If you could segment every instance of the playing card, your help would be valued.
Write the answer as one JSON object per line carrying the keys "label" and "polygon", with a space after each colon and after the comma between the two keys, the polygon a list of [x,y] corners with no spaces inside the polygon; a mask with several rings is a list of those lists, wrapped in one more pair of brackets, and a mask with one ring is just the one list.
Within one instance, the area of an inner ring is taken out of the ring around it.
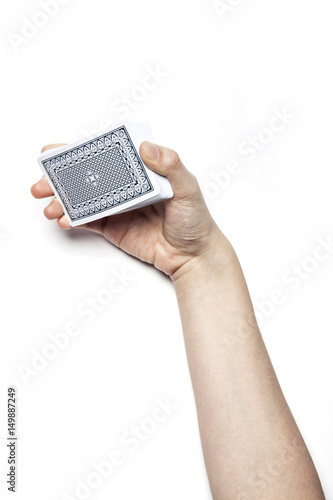
{"label": "playing card", "polygon": [[124,123],[116,127],[108,130],[101,135],[80,141],[73,144],[52,150],[48,150],[39,157],[38,161],[56,196],[61,203],[71,225],[75,226],[110,215],[132,209],[169,198],[173,195],[169,180],[151,171],[143,162],[138,152],[142,140],[152,140],[150,128],[144,124]]}

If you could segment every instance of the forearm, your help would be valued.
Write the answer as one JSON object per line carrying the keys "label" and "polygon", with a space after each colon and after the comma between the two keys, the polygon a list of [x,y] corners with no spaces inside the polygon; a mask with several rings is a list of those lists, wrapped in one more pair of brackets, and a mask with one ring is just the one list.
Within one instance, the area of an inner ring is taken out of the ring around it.
{"label": "forearm", "polygon": [[284,398],[254,318],[253,309],[241,268],[232,249],[222,236],[217,239],[216,250],[187,264],[174,278],[174,282],[180,310],[188,360],[196,403],[203,450],[208,474],[214,500],[263,500],[281,500],[286,499],[315,500],[324,498],[317,473],[290,411]]}

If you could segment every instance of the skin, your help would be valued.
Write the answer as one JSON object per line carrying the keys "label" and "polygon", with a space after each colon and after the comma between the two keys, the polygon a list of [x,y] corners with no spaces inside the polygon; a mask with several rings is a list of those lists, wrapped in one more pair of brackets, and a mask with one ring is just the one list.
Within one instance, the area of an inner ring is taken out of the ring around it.
{"label": "skin", "polygon": [[[213,220],[206,205],[195,176],[186,169],[176,152],[144,141],[140,148],[140,155],[148,167],[169,179],[174,192],[173,198],[157,204],[98,220],[79,227],[102,234],[111,243],[141,260],[152,264],[171,278],[177,295],[189,367],[195,398],[202,445],[210,486],[214,500],[319,500],[325,499],[315,467],[282,392],[256,322],[252,305],[244,277],[234,249]],[[53,199],[43,212],[49,220],[57,220],[59,227],[69,230],[70,226],[58,200]],[[47,198],[54,195],[44,177],[31,187],[34,198]],[[44,146],[43,151],[63,144]]]}

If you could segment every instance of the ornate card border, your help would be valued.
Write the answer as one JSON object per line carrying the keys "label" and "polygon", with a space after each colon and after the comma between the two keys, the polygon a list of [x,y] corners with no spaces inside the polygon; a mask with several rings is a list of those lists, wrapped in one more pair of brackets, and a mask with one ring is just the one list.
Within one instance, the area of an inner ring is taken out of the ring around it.
{"label": "ornate card border", "polygon": [[[81,144],[69,150],[42,161],[42,163],[64,204],[72,220],[77,221],[119,205],[154,190],[153,186],[147,175],[140,157],[136,150],[128,132],[124,125],[94,139]],[[65,169],[81,163],[89,158],[95,157],[115,147],[119,147],[124,161],[132,178],[132,182],[114,190],[76,205],[72,204],[57,174]]]}

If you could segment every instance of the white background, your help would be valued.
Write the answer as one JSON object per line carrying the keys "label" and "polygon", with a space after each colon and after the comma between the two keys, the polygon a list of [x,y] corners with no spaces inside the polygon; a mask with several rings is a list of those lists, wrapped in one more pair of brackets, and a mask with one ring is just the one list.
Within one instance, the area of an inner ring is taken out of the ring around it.
{"label": "white background", "polygon": [[[276,306],[262,324],[263,335],[283,389],[317,467],[328,499],[333,498],[332,393],[332,336],[333,254],[316,266],[311,258],[320,238],[332,237],[332,118],[333,114],[332,29],[332,1],[245,0],[222,16],[210,0],[129,1],[73,0],[63,3],[53,17],[45,16],[38,0],[21,0],[2,4],[1,135],[2,139],[0,244],[1,266],[1,383],[0,470],[1,496],[6,492],[6,388],[15,384],[18,392],[18,499],[53,500],[74,496],[77,478],[84,480],[114,449],[122,452],[125,462],[87,499],[211,499],[202,457],[193,399],[176,300],[170,281],[154,269],[124,254],[99,237],[79,230],[64,232],[43,217],[45,202],[32,199],[29,188],[41,175],[36,160],[42,146],[51,142],[74,142],[105,121],[116,122],[123,118],[149,122],[158,142],[177,150],[189,169],[196,174],[205,193],[209,209],[238,252],[252,296],[257,305],[268,299],[274,288],[283,291],[284,303]],[[20,365],[31,366],[34,348],[40,352],[50,341],[48,334],[62,332],[69,322],[77,322],[82,332],[25,384],[17,369]],[[120,442],[122,434],[152,415],[157,398],[167,398],[179,407],[133,453]],[[76,309],[106,288],[114,270],[133,277],[89,325]],[[284,130],[275,134],[253,160],[239,152],[239,144],[263,131],[278,108],[294,116]],[[211,187],[212,175],[225,169],[231,160],[241,165],[228,185]],[[309,268],[295,292],[282,278],[295,264]],[[163,73],[152,90],[141,89],[150,69]],[[19,39],[28,20],[44,25],[30,32],[30,38]],[[124,94],[131,95],[132,108],[118,110]]]}

